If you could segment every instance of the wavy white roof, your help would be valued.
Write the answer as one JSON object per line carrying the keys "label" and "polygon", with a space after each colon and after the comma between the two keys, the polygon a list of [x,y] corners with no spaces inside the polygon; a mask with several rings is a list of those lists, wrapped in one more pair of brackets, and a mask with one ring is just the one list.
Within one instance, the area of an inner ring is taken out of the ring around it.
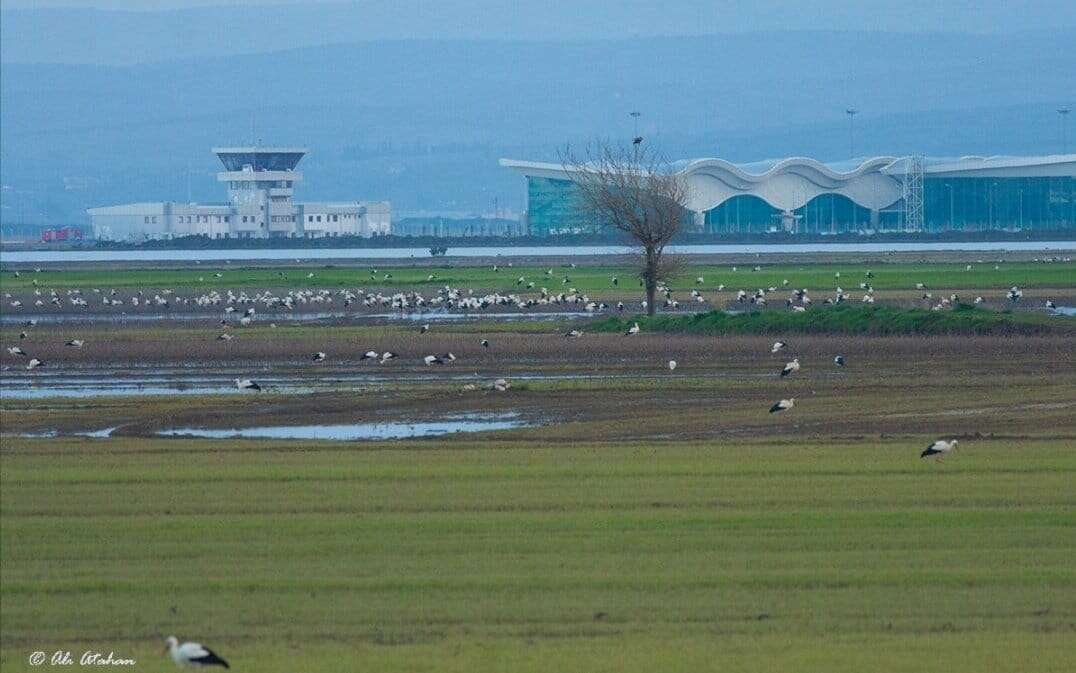
{"label": "wavy white roof", "polygon": [[[900,199],[902,192],[901,179],[910,164],[909,157],[880,156],[835,162],[822,162],[808,157],[794,157],[737,164],[716,157],[673,162],[670,167],[687,178],[689,196],[688,208],[700,212],[708,210],[735,196],[753,195],[782,210],[795,210],[818,196],[829,193],[840,194],[867,208],[878,210],[888,207]],[[998,177],[1076,176],[1076,154],[1028,157],[999,156],[987,157],[931,157],[923,159],[924,174],[939,176]],[[500,164],[529,176],[566,179],[569,173],[561,164],[501,159]]]}

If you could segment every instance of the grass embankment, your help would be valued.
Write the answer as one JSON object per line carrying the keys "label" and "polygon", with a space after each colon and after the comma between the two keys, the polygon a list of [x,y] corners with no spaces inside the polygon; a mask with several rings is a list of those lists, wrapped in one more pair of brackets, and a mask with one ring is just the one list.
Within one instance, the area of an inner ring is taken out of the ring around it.
{"label": "grass embankment", "polygon": [[877,305],[848,305],[814,306],[803,312],[783,311],[751,311],[735,314],[717,311],[685,315],[634,316],[629,318],[614,317],[596,321],[590,327],[593,331],[608,332],[624,331],[636,321],[644,332],[658,332],[706,334],[859,334],[882,335],[997,334],[1037,334],[1076,328],[1076,320],[1064,317],[991,311],[962,304],[951,310],[936,311],[914,308],[900,308]]}
{"label": "grass embankment", "polygon": [[[17,279],[6,264],[0,278],[4,291],[32,289],[35,279],[41,288],[149,288],[194,289],[260,287],[338,288],[342,287],[439,288],[445,285],[524,292],[528,282],[557,293],[570,287],[589,292],[618,288],[627,292],[638,288],[638,275],[628,266],[604,265],[555,265],[477,266],[466,260],[435,266],[407,266],[373,265],[369,267],[328,266],[268,267],[230,265],[196,266],[189,268],[117,268],[94,270],[55,270],[47,267],[39,273],[24,269]],[[1015,284],[1023,288],[1065,288],[1074,286],[1072,263],[996,262],[991,260],[969,265],[954,263],[764,264],[754,271],[754,265],[714,264],[691,265],[688,270],[670,281],[670,287],[680,290],[695,288],[711,292],[723,283],[727,290],[781,287],[787,279],[788,287],[824,290],[840,285],[850,291],[867,279],[878,290],[913,290],[918,282],[932,288],[989,290],[1007,288]],[[613,276],[619,280],[619,286],[612,285]],[[519,277],[526,280],[517,286]]]}
{"label": "grass embankment", "polygon": [[1075,455],[1065,441],[989,440],[970,442],[940,464],[918,459],[918,450],[933,436],[900,440],[564,444],[546,448],[482,442],[437,451],[428,442],[363,445],[321,443],[113,439],[5,440],[0,504],[3,617],[0,662],[4,671],[31,670],[25,660],[31,650],[109,650],[139,659],[138,671],[174,671],[160,651],[163,635],[203,639],[240,670],[262,671],[361,671],[365,670],[632,671],[758,670],[843,671],[1063,671],[1076,655],[1072,626],[1076,613]]}

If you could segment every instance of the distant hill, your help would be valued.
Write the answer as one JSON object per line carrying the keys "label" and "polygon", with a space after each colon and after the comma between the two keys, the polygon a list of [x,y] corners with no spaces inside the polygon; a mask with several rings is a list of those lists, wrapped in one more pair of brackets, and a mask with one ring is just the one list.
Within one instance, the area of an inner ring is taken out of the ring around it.
{"label": "distant hill", "polygon": [[859,107],[855,135],[856,154],[924,152],[938,155],[1057,152],[1061,143],[1056,108],[1071,93],[1071,73],[1076,72],[1076,29],[1030,35],[902,34],[853,32],[784,32],[586,41],[428,40],[377,41],[127,66],[5,63],[0,81],[0,168],[5,189],[0,221],[40,214],[81,222],[84,207],[133,200],[186,200],[222,200],[210,146],[252,139],[309,146],[313,152],[300,165],[307,179],[297,189],[297,199],[391,199],[399,210],[488,212],[493,206],[523,208],[523,180],[495,164],[500,156],[554,160],[559,146],[598,136],[628,137],[632,130],[628,111],[641,109],[640,132],[672,157],[721,156],[739,162],[798,153],[832,160],[849,155],[846,106]]}

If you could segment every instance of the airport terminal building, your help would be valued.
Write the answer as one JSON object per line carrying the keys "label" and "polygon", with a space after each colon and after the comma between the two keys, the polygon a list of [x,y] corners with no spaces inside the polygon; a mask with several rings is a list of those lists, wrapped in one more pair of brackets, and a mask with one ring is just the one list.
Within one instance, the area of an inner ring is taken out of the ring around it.
{"label": "airport terminal building", "polygon": [[[738,165],[716,158],[676,162],[671,168],[685,177],[696,232],[739,233],[787,232],[816,234],[867,233],[882,231],[1013,230],[1055,230],[1076,228],[1076,154],[1027,157],[975,157],[945,158],[884,156],[845,162],[827,163],[800,157]],[[580,215],[569,171],[559,164],[502,159],[500,164],[526,177],[526,229],[531,235],[542,236],[561,233],[580,233],[589,229]]]}
{"label": "airport terminal building", "polygon": [[391,205],[387,202],[292,202],[294,184],[302,180],[302,174],[294,169],[308,150],[294,147],[229,147],[212,149],[226,168],[216,176],[228,189],[228,203],[213,204],[165,202],[137,203],[87,209],[95,237],[102,240],[147,240],[199,235],[215,239],[288,237],[315,238],[338,236],[369,236],[389,234],[391,224]]}

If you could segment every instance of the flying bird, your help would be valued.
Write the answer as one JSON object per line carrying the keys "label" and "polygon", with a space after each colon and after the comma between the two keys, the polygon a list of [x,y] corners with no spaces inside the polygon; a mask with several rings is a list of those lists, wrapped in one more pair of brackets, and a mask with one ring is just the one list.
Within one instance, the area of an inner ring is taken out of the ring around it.
{"label": "flying bird", "polygon": [[209,649],[198,643],[192,642],[180,643],[176,637],[171,636],[166,639],[166,650],[177,665],[184,666],[220,666],[226,669],[231,668],[227,662]]}
{"label": "flying bird", "polygon": [[931,443],[920,455],[921,458],[924,458],[936,455],[945,455],[956,447],[958,440],[954,440],[949,441],[941,440],[937,440]]}
{"label": "flying bird", "polygon": [[780,376],[785,377],[799,370],[800,368],[800,364],[798,358],[794,358],[792,361],[787,363],[781,372]]}
{"label": "flying bird", "polygon": [[789,399],[783,399],[777,402],[771,407],[769,411],[771,414],[787,410],[793,408],[794,404],[794,397]]}
{"label": "flying bird", "polygon": [[243,390],[247,389],[260,391],[262,389],[260,385],[250,379],[235,379],[235,383],[238,389]]}

